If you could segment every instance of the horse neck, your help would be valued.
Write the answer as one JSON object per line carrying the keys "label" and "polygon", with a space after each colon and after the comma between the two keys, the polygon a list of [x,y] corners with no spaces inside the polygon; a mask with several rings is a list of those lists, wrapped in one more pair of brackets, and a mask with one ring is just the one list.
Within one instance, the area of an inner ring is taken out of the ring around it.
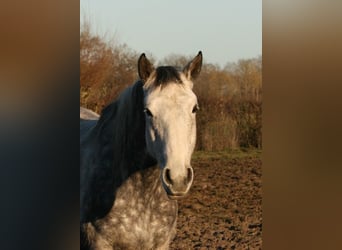
{"label": "horse neck", "polygon": [[143,112],[143,84],[139,80],[137,83],[124,91],[117,101],[108,106],[104,111],[98,123],[98,137],[100,141],[100,145],[103,145],[101,151],[102,159],[106,159],[103,163],[114,170],[113,173],[118,185],[133,173],[140,169],[144,169],[156,163],[147,153],[145,138],[145,116]]}

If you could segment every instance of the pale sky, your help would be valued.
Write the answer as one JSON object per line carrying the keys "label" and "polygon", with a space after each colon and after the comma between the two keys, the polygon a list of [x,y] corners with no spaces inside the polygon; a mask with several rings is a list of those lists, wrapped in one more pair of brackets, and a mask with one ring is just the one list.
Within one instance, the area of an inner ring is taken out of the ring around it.
{"label": "pale sky", "polygon": [[240,59],[253,58],[262,55],[262,0],[215,0],[211,1],[197,0],[120,0],[80,0],[81,22],[85,16],[89,19],[95,31],[100,34],[105,34],[109,37],[115,37],[120,43],[124,43],[139,53],[151,53],[158,61],[171,54],[191,55],[195,56],[200,49],[203,53],[205,62],[216,63],[223,67],[227,62],[235,62]]}

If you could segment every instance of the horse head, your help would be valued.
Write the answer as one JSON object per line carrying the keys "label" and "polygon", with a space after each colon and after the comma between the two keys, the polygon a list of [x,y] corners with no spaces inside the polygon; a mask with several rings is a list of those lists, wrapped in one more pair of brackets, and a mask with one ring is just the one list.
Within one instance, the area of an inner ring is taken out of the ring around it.
{"label": "horse head", "polygon": [[196,140],[196,112],[199,108],[196,96],[193,91],[193,80],[197,78],[201,70],[202,62],[202,54],[200,51],[197,56],[186,65],[183,69],[179,69],[169,66],[164,66],[155,68],[146,57],[143,53],[138,60],[138,69],[140,78],[143,82],[145,122],[145,133],[146,147],[149,154],[156,159],[161,169],[161,180],[164,188],[170,198],[178,198],[183,196],[188,193],[193,181],[194,173],[190,163]]}

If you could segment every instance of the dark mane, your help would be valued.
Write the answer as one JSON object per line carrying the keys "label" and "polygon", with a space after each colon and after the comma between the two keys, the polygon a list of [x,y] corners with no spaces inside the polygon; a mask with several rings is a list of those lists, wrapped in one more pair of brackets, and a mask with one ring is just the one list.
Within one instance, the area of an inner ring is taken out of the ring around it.
{"label": "dark mane", "polygon": [[[99,119],[94,128],[93,133],[89,136],[94,144],[95,155],[91,160],[83,159],[84,164],[89,164],[88,168],[92,168],[93,172],[88,182],[87,199],[81,217],[82,223],[102,218],[109,212],[115,201],[115,192],[117,188],[121,186],[124,181],[137,171],[148,168],[156,164],[156,160],[147,154],[145,138],[145,115],[143,111],[143,83],[139,81],[125,90],[118,98],[118,99],[104,108]],[[86,128],[87,124],[83,125],[84,121],[81,126]]]}
{"label": "dark mane", "polygon": [[175,82],[181,84],[183,83],[180,77],[180,75],[177,69],[171,66],[161,66],[156,69],[156,75],[154,83],[155,87],[156,86],[164,85],[171,82]]}

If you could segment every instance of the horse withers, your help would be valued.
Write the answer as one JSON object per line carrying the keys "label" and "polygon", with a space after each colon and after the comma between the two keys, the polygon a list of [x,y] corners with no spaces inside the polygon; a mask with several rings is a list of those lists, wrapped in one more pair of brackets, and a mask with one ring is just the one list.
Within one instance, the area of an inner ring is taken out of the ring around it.
{"label": "horse withers", "polygon": [[192,92],[193,84],[192,80],[197,78],[201,70],[202,62],[202,53],[200,53],[181,70],[168,66],[154,67],[143,53],[138,60],[138,71],[140,80],[123,92],[116,101],[104,108],[100,117],[90,111],[81,109],[80,116],[80,185],[81,249],[169,249],[169,244],[175,235],[177,215],[177,199],[187,194],[193,182],[194,173],[190,163],[196,140],[196,113],[198,109],[197,96]]}

